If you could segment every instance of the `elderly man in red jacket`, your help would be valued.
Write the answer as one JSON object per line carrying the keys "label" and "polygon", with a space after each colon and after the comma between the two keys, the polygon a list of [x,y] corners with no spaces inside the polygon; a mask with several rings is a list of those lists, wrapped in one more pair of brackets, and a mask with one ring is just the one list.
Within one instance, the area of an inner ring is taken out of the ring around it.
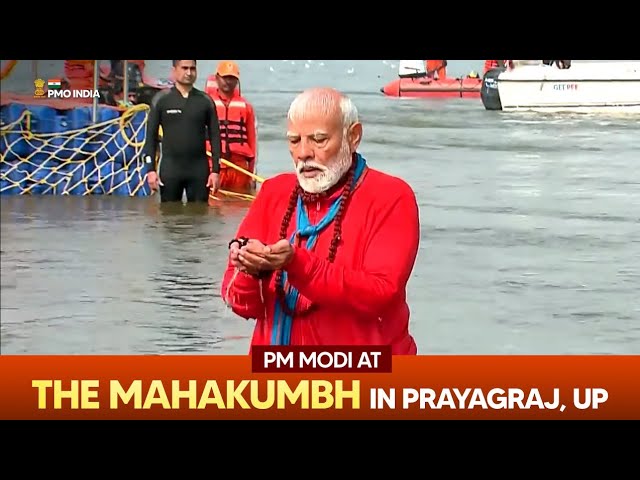
{"label": "elderly man in red jacket", "polygon": [[320,88],[305,91],[292,102],[288,115],[288,140],[295,172],[281,174],[264,182],[256,198],[238,229],[236,238],[229,242],[230,254],[221,289],[222,298],[236,314],[247,319],[257,319],[251,345],[391,345],[393,354],[417,354],[416,344],[409,331],[409,309],[406,299],[406,288],[416,259],[420,238],[419,211],[414,192],[405,181],[369,167],[364,157],[357,151],[363,131],[356,108],[349,98],[332,89]]}

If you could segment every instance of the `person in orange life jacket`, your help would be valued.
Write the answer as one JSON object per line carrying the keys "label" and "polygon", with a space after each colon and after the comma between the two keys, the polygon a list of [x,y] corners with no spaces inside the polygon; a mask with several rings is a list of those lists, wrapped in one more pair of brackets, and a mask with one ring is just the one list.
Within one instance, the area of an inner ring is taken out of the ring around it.
{"label": "person in orange life jacket", "polygon": [[[217,68],[214,82],[209,77],[205,90],[214,101],[219,119],[223,158],[236,165],[250,172],[254,173],[257,148],[256,119],[252,105],[238,93],[238,84],[240,77],[239,66],[233,61],[221,61]],[[221,164],[220,188],[248,194],[253,189],[254,181],[247,175]]]}
{"label": "person in orange life jacket", "polygon": [[446,78],[446,74],[447,60],[426,60],[426,66],[427,76],[436,79],[442,79]]}
{"label": "person in orange life jacket", "polygon": [[406,287],[415,263],[420,241],[419,211],[414,190],[403,180],[369,167],[365,158],[358,152],[363,130],[356,107],[348,97],[333,89],[319,88],[305,91],[294,100],[289,109],[287,136],[295,172],[280,174],[264,182],[229,245],[230,252],[221,287],[222,298],[234,313],[246,319],[257,319],[250,345],[391,345],[393,354],[417,354],[417,346],[409,330],[410,313],[406,298]]}

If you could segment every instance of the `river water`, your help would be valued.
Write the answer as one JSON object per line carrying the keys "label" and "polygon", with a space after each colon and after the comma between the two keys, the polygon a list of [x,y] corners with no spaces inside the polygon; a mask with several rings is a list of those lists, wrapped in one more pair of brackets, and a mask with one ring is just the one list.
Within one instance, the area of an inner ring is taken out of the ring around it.
{"label": "river water", "polygon": [[[360,110],[365,130],[361,151],[371,166],[405,178],[416,191],[421,209],[422,245],[408,291],[412,314],[411,327],[421,354],[515,354],[640,353],[640,139],[637,117],[593,115],[505,113],[484,111],[480,100],[416,100],[383,98],[378,89],[393,77],[398,61],[275,61],[241,61],[243,94],[253,103],[259,118],[259,172],[264,178],[292,167],[284,138],[286,109],[296,93],[307,86],[332,85],[352,95]],[[215,207],[161,206],[156,198],[2,196],[1,201],[1,353],[61,354],[162,353],[246,354],[253,325],[226,310],[219,295],[220,279],[226,262],[227,245],[249,204],[243,200]],[[32,91],[31,62],[21,62],[2,89]],[[39,66],[40,77],[60,76],[62,63],[48,60]],[[483,62],[451,61],[453,73],[480,70]],[[155,61],[149,63],[150,74],[165,77],[171,63]],[[200,87],[217,62],[199,61]]]}

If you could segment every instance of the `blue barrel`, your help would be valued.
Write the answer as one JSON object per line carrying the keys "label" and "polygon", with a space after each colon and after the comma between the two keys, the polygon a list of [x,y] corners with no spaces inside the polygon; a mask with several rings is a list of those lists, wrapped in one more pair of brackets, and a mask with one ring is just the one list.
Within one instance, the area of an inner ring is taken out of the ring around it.
{"label": "blue barrel", "polygon": [[70,183],[74,169],[77,165],[76,163],[68,159],[56,160],[52,159],[47,164],[56,172],[48,177],[48,183],[53,183],[52,190],[48,193],[58,195],[67,193],[68,186]]}
{"label": "blue barrel", "polygon": [[[26,127],[23,121],[22,126],[19,124],[12,128],[12,133],[8,133],[0,136],[0,150],[6,161],[12,161],[19,158],[25,158],[29,152],[29,146],[22,134],[17,132]],[[3,128],[12,123],[18,120],[26,109],[25,105],[13,103],[0,107],[0,122]]]}
{"label": "blue barrel", "polygon": [[32,179],[29,183],[27,194],[34,195],[39,195],[54,194],[56,185],[60,183],[60,181],[64,179],[58,171],[61,161],[52,157],[43,160],[38,169],[32,173],[31,177]]}
{"label": "blue barrel", "polygon": [[91,177],[90,184],[94,185],[97,183],[101,184],[94,191],[94,193],[108,194],[112,188],[113,182],[113,173],[114,169],[121,168],[123,155],[121,152],[122,146],[118,141],[119,119],[121,114],[118,110],[106,107],[102,107],[98,113],[99,122],[111,122],[110,126],[101,128],[102,133],[99,136],[100,149],[98,150],[93,168],[98,170]]}
{"label": "blue barrel", "polygon": [[123,171],[123,166],[120,164],[108,159],[100,164],[100,176],[102,180],[103,193],[111,195],[114,194],[114,189],[122,180],[121,175],[117,174]]}
{"label": "blue barrel", "polygon": [[87,167],[94,164],[95,161],[87,160],[83,162],[72,162],[70,170],[67,172],[69,180],[65,187],[65,193],[76,196],[87,195],[87,186],[88,184],[87,177],[90,171]]}
{"label": "blue barrel", "polygon": [[91,153],[97,151],[97,139],[88,140],[91,136],[86,129],[92,125],[92,107],[79,107],[68,110],[66,116],[68,125],[70,130],[85,130],[80,133],[75,133],[71,136],[71,140],[66,144],[69,151],[69,158],[74,161],[85,161]]}
{"label": "blue barrel", "polygon": [[110,190],[110,194],[118,196],[129,196],[130,194],[129,176],[131,172],[127,171],[127,169],[123,166],[117,166],[113,172],[111,186]]}
{"label": "blue barrel", "polygon": [[57,166],[58,162],[52,159],[48,159],[43,161],[40,168],[31,174],[31,181],[28,182],[28,186],[23,193],[29,195],[45,195],[51,192],[52,187],[57,183],[59,178],[58,173],[53,170],[53,167]]}
{"label": "blue barrel", "polygon": [[[31,113],[31,131],[35,134],[44,134],[59,133],[63,127],[58,116],[56,109],[46,106],[28,106]],[[43,140],[32,140],[30,143],[34,145],[34,150],[35,154],[30,159],[31,163],[36,165],[27,168],[32,168],[37,180],[43,173],[39,171],[39,166],[46,160],[50,158],[57,158],[60,148],[61,141],[53,139],[55,137],[48,137]]]}
{"label": "blue barrel", "polygon": [[[141,150],[141,144],[144,140],[146,135],[146,127],[141,126],[148,112],[142,111],[134,113],[133,117],[126,117],[123,128],[118,125],[113,143],[110,147],[110,151],[114,156],[114,161],[119,164],[126,165],[133,161],[136,156],[137,152]],[[139,144],[137,148],[134,144]]]}
{"label": "blue barrel", "polygon": [[125,195],[131,195],[134,191],[136,196],[147,196],[149,193],[145,187],[140,185],[145,183],[145,176],[147,169],[146,165],[142,161],[140,154],[146,137],[146,126],[145,122],[148,112],[146,111],[138,111],[125,123],[125,127],[119,131],[119,144],[126,145],[122,161],[126,171],[123,173],[126,184],[126,188],[123,186],[117,189],[116,194]]}
{"label": "blue barrel", "polygon": [[0,164],[0,193],[3,195],[19,195],[26,189],[29,184],[28,177],[29,173],[24,168],[24,164],[20,160],[16,159],[11,161],[2,161]]}
{"label": "blue barrel", "polygon": [[56,116],[54,122],[54,130],[58,135],[48,138],[47,142],[55,153],[55,158],[62,160],[69,159],[72,153],[69,147],[70,139],[68,132],[70,129],[69,123],[67,117],[67,112],[64,110],[56,110]]}
{"label": "blue barrel", "polygon": [[46,177],[46,183],[50,185],[50,189],[45,190],[45,194],[52,194],[56,195],[63,194],[66,189],[71,176],[69,170],[70,161],[66,160],[61,160],[53,159],[48,162],[48,166],[50,167],[50,173],[48,177]]}
{"label": "blue barrel", "polygon": [[51,187],[50,191],[46,192],[52,195],[63,195],[67,189],[67,186],[69,181],[69,177],[63,176],[61,176],[59,181]]}
{"label": "blue barrel", "polygon": [[139,147],[135,147],[128,144],[128,149],[126,155],[126,160],[128,164],[132,162],[136,159],[136,152],[141,150],[146,138],[146,125],[144,122],[148,112],[144,111],[137,111],[129,124],[125,127],[125,131],[131,143],[135,143]]}
{"label": "blue barrel", "polygon": [[102,129],[103,133],[99,135],[100,148],[99,155],[100,162],[109,161],[117,161],[117,157],[122,156],[118,153],[122,145],[118,141],[119,122],[117,121],[120,117],[120,112],[111,108],[102,108],[99,112],[99,122],[113,122],[109,126]]}
{"label": "blue barrel", "polygon": [[93,158],[82,163],[84,171],[83,172],[87,190],[92,195],[99,195],[104,194],[104,179],[100,168],[100,164],[97,158]]}

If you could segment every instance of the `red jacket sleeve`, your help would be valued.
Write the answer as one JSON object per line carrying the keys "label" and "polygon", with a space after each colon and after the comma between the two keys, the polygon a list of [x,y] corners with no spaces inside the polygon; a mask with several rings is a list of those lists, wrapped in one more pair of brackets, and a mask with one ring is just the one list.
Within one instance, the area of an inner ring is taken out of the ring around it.
{"label": "red jacket sleeve", "polygon": [[362,269],[356,270],[328,262],[326,258],[302,248],[296,248],[292,260],[286,267],[289,282],[303,295],[313,302],[320,304],[342,305],[362,313],[376,318],[396,299],[403,295],[417,256],[420,235],[419,212],[415,195],[408,185],[404,184],[398,196],[387,202],[376,217],[376,222],[371,232],[365,232],[371,239],[366,250]]}
{"label": "red jacket sleeve", "polygon": [[[264,314],[265,309],[261,291],[262,282],[250,275],[239,272],[238,273],[228,260],[227,268],[224,273],[221,288],[221,295],[224,302],[238,315],[247,319],[261,318]],[[267,212],[266,201],[267,194],[264,190],[269,188],[269,181],[265,181],[262,186],[237,231],[236,238],[245,237],[265,241],[266,229],[265,220],[270,217]]]}
{"label": "red jacket sleeve", "polygon": [[247,138],[249,146],[252,152],[254,159],[257,155],[257,127],[255,113],[253,107],[247,102],[247,118],[246,122],[247,126]]}

